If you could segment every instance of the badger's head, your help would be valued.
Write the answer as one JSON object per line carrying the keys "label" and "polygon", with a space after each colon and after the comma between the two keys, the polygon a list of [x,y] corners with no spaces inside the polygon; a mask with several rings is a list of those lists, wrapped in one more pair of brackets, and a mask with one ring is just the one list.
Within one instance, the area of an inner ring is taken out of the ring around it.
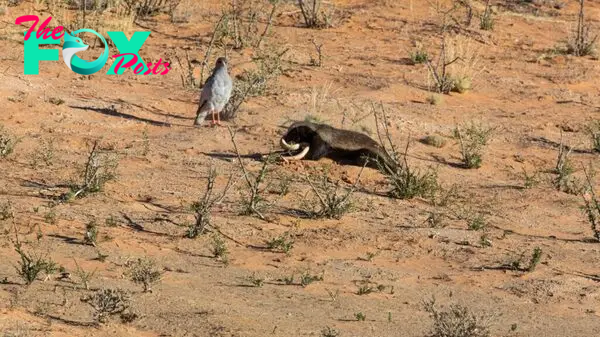
{"label": "badger's head", "polygon": [[281,157],[285,160],[299,160],[304,158],[309,151],[312,140],[317,134],[316,130],[318,126],[313,123],[307,122],[296,122],[289,127],[285,135],[281,138],[280,143],[283,149],[290,151],[296,151],[301,150],[301,152],[293,156],[285,157]]}

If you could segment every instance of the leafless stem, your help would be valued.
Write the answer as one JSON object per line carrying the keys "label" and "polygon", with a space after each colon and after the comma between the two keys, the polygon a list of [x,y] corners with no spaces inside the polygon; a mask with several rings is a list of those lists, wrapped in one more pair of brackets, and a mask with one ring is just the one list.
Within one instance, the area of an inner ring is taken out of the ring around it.
{"label": "leafless stem", "polygon": [[231,141],[232,141],[237,158],[247,184],[250,191],[250,195],[248,203],[248,209],[257,215],[261,220],[266,220],[266,217],[257,209],[256,200],[258,200],[260,192],[259,186],[266,173],[266,169],[267,161],[263,166],[260,173],[255,182],[252,182],[243,162],[235,140],[235,132],[228,126],[228,130],[230,134]]}
{"label": "leafless stem", "polygon": [[203,84],[204,82],[204,75],[205,69],[208,63],[213,46],[218,33],[220,30],[221,25],[227,14],[223,14],[219,19],[215,25],[209,44],[205,53],[204,60],[203,58],[200,79],[200,83]]}
{"label": "leafless stem", "polygon": [[272,21],[278,5],[279,4],[279,0],[277,0],[273,2],[273,4],[272,9],[269,15],[267,23],[265,28],[259,39],[256,44],[256,48],[260,48],[261,44],[269,29],[272,24]]}

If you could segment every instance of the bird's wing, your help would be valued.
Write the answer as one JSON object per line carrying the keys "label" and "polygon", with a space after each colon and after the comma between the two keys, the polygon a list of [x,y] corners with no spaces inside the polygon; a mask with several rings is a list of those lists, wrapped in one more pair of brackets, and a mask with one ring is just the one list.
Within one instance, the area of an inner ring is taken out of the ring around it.
{"label": "bird's wing", "polygon": [[212,97],[213,93],[213,88],[215,85],[215,80],[214,75],[213,73],[206,81],[202,89],[200,97],[200,104],[202,105]]}

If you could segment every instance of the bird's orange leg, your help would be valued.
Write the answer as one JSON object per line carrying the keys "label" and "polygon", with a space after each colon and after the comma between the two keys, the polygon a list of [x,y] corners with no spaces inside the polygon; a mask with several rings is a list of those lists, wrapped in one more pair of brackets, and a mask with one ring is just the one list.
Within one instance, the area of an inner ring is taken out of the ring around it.
{"label": "bird's orange leg", "polygon": [[212,126],[216,125],[215,114],[215,110],[211,110],[212,124]]}
{"label": "bird's orange leg", "polygon": [[217,125],[222,126],[221,124],[220,117],[220,112],[218,112],[216,113],[217,117]]}

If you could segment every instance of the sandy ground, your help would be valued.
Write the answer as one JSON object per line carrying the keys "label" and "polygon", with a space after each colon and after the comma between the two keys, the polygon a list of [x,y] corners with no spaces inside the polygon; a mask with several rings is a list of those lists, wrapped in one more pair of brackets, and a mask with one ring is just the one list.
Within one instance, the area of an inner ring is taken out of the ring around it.
{"label": "sandy ground", "polygon": [[[228,173],[241,174],[227,127],[192,127],[199,91],[182,87],[178,65],[166,76],[104,75],[81,76],[68,70],[63,62],[41,62],[39,76],[23,76],[23,39],[13,19],[24,14],[50,15],[34,2],[26,1],[2,15],[0,73],[1,125],[20,140],[11,155],[0,161],[0,206],[8,204],[14,217],[0,220],[0,326],[3,336],[321,336],[326,326],[338,331],[340,336],[425,336],[433,323],[422,302],[435,296],[440,305],[460,304],[488,318],[491,336],[592,336],[600,334],[600,282],[600,247],[581,208],[583,197],[555,190],[551,183],[561,137],[574,149],[570,156],[580,180],[583,166],[599,158],[591,149],[585,126],[593,119],[600,119],[600,74],[598,60],[550,53],[566,38],[576,18],[577,6],[573,0],[560,10],[541,0],[534,5],[505,6],[512,1],[497,1],[494,31],[480,31],[478,18],[459,32],[464,47],[478,55],[473,69],[473,91],[443,95],[440,105],[429,104],[427,67],[410,63],[409,54],[418,40],[435,57],[439,44],[439,17],[426,1],[334,0],[336,27],[321,30],[302,28],[300,14],[290,2],[284,2],[274,19],[272,34],[265,39],[263,48],[290,49],[284,56],[284,70],[269,95],[248,98],[235,121],[223,123],[236,132],[235,140],[248,172],[257,175],[263,163],[249,157],[275,150],[289,120],[303,120],[308,114],[337,127],[374,132],[371,102],[385,105],[393,141],[401,147],[410,138],[409,164],[419,169],[436,168],[443,187],[457,186],[460,198],[441,227],[433,228],[425,221],[434,207],[427,199],[395,200],[383,195],[389,184],[377,170],[366,168],[353,198],[354,210],[339,219],[307,219],[293,215],[315,200],[303,177],[308,168],[330,167],[330,179],[350,188],[361,168],[339,165],[330,160],[272,165],[266,177],[271,184],[263,194],[270,206],[263,211],[268,221],[239,213],[247,187],[241,178],[212,212],[212,223],[221,232],[228,251],[228,265],[212,255],[213,240],[210,233],[191,239],[184,237],[187,225],[195,219],[188,206],[204,194],[210,165],[218,169],[217,193],[226,185]],[[143,20],[132,30],[153,30],[140,54],[147,60],[173,60],[176,53],[201,61],[225,1],[184,2],[181,7],[188,20],[174,25],[166,14]],[[100,192],[68,202],[56,202],[84,165],[91,140],[100,140],[100,148],[118,157],[117,177]],[[139,317],[125,324],[117,316],[102,324],[94,324],[93,309],[80,298],[106,286],[131,291],[131,309]],[[461,168],[459,146],[451,134],[456,125],[473,121],[495,128],[479,169]],[[25,251],[46,255],[73,275],[63,280],[56,274],[27,286],[14,269],[20,259],[14,248],[15,228]],[[141,257],[152,258],[163,275],[147,294],[127,277],[127,261]],[[228,51],[232,76],[252,68],[253,48]],[[495,268],[521,259],[526,267],[536,246],[542,250],[540,263],[532,272]],[[294,241],[288,254],[267,248],[266,242],[285,234]],[[85,225],[94,219],[100,225],[97,247],[84,243]],[[587,15],[595,32],[599,30],[600,1],[588,1]],[[417,141],[428,134],[446,138],[446,145],[439,149]],[[84,271],[95,272],[86,291],[77,277],[75,260]],[[311,39],[323,45],[323,66],[310,66],[310,59],[317,56]],[[474,213],[484,218],[485,229],[471,231],[467,223]],[[54,155],[48,164],[34,161],[51,141]],[[539,183],[526,190],[523,169],[538,173]],[[302,274],[323,277],[305,286],[299,285]],[[289,193],[280,196],[277,188],[289,180]],[[209,61],[211,65],[224,50],[216,47]],[[365,314],[365,321],[357,321],[356,313]],[[358,295],[360,287],[374,291]],[[292,285],[282,281],[294,275]],[[484,7],[476,1],[477,14]],[[100,262],[98,252],[107,256]]]}

